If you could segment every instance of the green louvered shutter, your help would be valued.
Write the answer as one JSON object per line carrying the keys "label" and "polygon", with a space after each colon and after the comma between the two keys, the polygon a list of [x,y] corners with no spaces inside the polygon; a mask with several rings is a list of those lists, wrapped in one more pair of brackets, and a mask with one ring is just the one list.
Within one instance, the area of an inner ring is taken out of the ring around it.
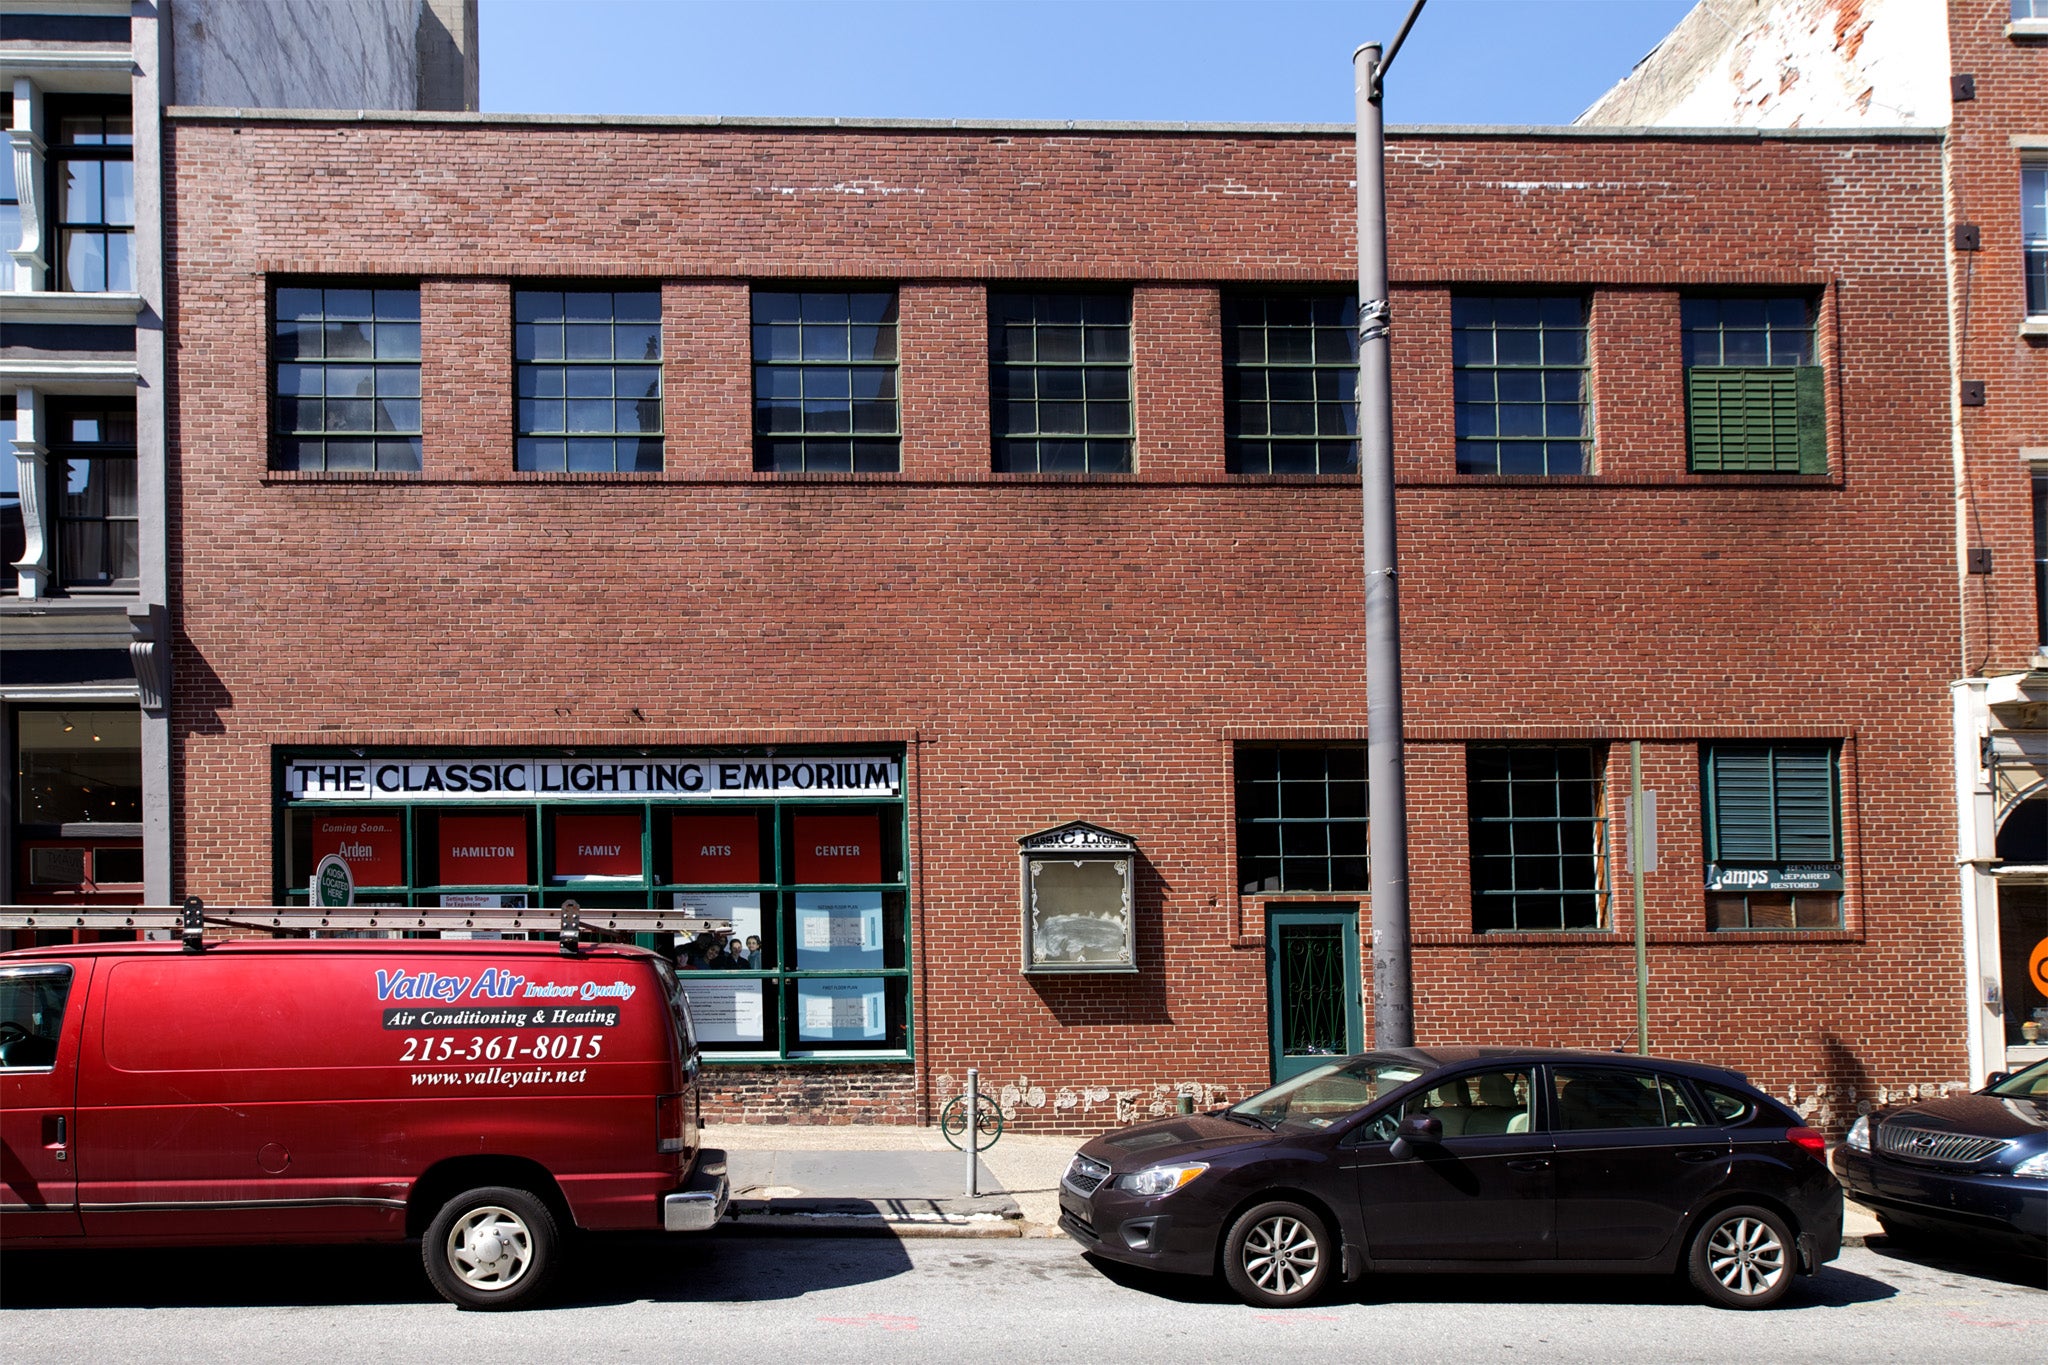
{"label": "green louvered shutter", "polygon": [[1773,752],[1776,819],[1780,862],[1833,862],[1838,858],[1835,835],[1834,780],[1834,753],[1827,747],[1780,747]]}
{"label": "green louvered shutter", "polygon": [[1710,751],[1711,848],[1709,857],[1718,863],[1771,862],[1777,859],[1772,800],[1772,769],[1770,749],[1760,747],[1718,747]]}
{"label": "green louvered shutter", "polygon": [[1767,472],[1826,472],[1823,372],[1816,367],[1699,367],[1687,369],[1690,469],[1695,472],[1722,473]]}

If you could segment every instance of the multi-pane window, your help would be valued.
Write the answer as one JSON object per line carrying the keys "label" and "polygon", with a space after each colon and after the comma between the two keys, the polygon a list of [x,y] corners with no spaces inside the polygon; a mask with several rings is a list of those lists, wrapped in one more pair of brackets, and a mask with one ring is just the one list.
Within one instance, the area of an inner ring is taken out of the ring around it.
{"label": "multi-pane window", "polygon": [[1474,930],[1578,930],[1602,927],[1607,888],[1603,788],[1604,750],[1593,745],[1470,745],[1467,755]]}
{"label": "multi-pane window", "polygon": [[2032,316],[2048,315],[2048,162],[2030,162],[2022,166],[2022,231],[2027,313]]}
{"label": "multi-pane window", "polygon": [[1368,814],[1365,749],[1356,746],[1334,747],[1288,744],[1239,744],[1234,757],[1239,878],[1243,893],[1282,892],[1365,891],[1368,887]]}
{"label": "multi-pane window", "polygon": [[1719,929],[1829,929],[1841,927],[1842,868],[1838,822],[1838,754],[1833,745],[1807,744],[1724,744],[1708,747],[1702,757],[1710,926]]}
{"label": "multi-pane window", "polygon": [[19,481],[19,462],[15,457],[12,443],[17,431],[16,399],[13,394],[0,395],[0,594],[12,594],[18,591],[18,575],[14,567],[26,551],[25,525]]}
{"label": "multi-pane window", "polygon": [[1576,475],[1590,470],[1587,325],[1584,299],[1576,296],[1460,296],[1452,299],[1457,469],[1462,474]]}
{"label": "multi-pane window", "polygon": [[2031,480],[2033,515],[2034,565],[2036,599],[2037,643],[2048,648],[2048,475],[2037,471]]}
{"label": "multi-pane window", "polygon": [[897,296],[893,291],[842,292],[756,290],[752,296],[755,466],[759,470],[791,472],[888,472],[901,468],[898,391]]}
{"label": "multi-pane window", "polygon": [[333,286],[279,286],[276,291],[273,347],[275,466],[279,469],[413,471],[421,469],[420,340],[419,290],[415,287]]}
{"label": "multi-pane window", "polygon": [[1132,468],[1131,337],[1131,294],[1121,293],[992,293],[989,298],[992,418],[994,437],[993,468],[998,472],[1126,473]]}
{"label": "multi-pane window", "polygon": [[1358,471],[1356,388],[1358,359],[1356,295],[1350,293],[1317,294],[1225,295],[1222,304],[1227,468],[1233,473],[1350,474]]}
{"label": "multi-pane window", "polygon": [[1822,473],[1826,471],[1825,410],[1822,371],[1816,366],[1812,300],[1803,296],[1693,296],[1681,300],[1681,318],[1687,383],[1689,467],[1696,472],[1745,472]]}
{"label": "multi-pane window", "polygon": [[133,403],[68,402],[46,399],[51,434],[48,444],[52,474],[60,482],[58,497],[57,571],[61,583],[72,588],[133,583],[139,576],[139,556],[135,410]]}
{"label": "multi-pane window", "polygon": [[522,471],[615,472],[659,472],[664,464],[659,291],[519,290],[514,295],[514,351],[517,389],[516,468]]}
{"label": "multi-pane window", "polygon": [[[21,243],[21,218],[18,187],[11,148],[0,159],[0,294],[14,290],[15,266],[11,252]],[[11,94],[0,94],[0,129],[11,128],[13,121],[13,103]],[[3,451],[0,457],[11,457],[11,451]]]}
{"label": "multi-pane window", "polygon": [[133,249],[135,205],[132,108],[126,99],[50,99],[48,113],[57,133],[50,150],[57,253],[62,289],[77,292],[128,292],[136,289]]}

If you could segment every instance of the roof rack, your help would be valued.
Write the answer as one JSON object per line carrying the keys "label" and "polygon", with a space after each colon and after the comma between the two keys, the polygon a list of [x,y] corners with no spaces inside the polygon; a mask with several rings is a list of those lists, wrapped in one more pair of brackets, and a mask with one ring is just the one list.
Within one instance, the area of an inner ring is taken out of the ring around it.
{"label": "roof rack", "polygon": [[565,953],[577,952],[585,937],[621,938],[638,933],[693,935],[707,931],[732,932],[733,921],[647,908],[496,909],[473,907],[352,906],[348,907],[276,906],[207,907],[199,897],[188,897],[182,906],[93,907],[0,905],[0,930],[63,932],[78,930],[121,932],[165,931],[180,937],[188,951],[203,951],[207,927],[269,933],[276,937],[367,931],[388,936],[414,933],[492,931],[555,934]]}

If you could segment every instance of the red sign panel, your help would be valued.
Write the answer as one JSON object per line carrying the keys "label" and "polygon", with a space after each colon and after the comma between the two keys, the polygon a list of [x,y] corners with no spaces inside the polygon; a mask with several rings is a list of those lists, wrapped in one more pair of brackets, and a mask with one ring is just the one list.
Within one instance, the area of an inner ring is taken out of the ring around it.
{"label": "red sign panel", "polygon": [[866,814],[798,815],[794,817],[794,869],[797,882],[817,884],[868,883],[881,881],[880,814],[871,812]]}
{"label": "red sign panel", "polygon": [[691,884],[752,883],[761,880],[759,849],[759,817],[751,814],[691,814],[672,817],[672,881]]}
{"label": "red sign panel", "polygon": [[642,875],[641,848],[642,818],[637,814],[561,814],[554,818],[554,874],[557,879],[592,878],[638,878]]}
{"label": "red sign panel", "polygon": [[524,885],[530,882],[527,819],[521,815],[446,815],[439,822],[440,880],[445,885]]}
{"label": "red sign panel", "polygon": [[356,886],[398,886],[406,884],[403,850],[402,814],[394,812],[315,815],[312,830],[312,859],[315,867],[329,854],[341,856],[348,864],[352,880]]}

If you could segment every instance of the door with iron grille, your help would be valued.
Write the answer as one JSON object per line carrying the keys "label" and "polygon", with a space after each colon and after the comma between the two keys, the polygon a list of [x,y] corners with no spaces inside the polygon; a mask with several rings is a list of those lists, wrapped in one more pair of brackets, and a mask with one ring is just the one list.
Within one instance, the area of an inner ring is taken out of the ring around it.
{"label": "door with iron grille", "polygon": [[1361,976],[1356,906],[1318,905],[1268,908],[1269,1013],[1273,1078],[1276,1083],[1362,1048]]}

